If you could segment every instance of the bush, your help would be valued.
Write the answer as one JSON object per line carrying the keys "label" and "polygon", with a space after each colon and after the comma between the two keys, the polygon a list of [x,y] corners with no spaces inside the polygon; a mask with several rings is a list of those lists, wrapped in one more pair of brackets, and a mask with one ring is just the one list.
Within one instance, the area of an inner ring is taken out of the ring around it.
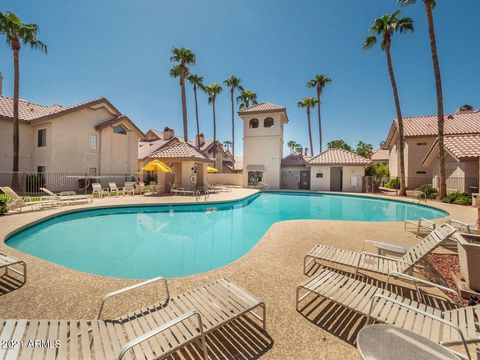
{"label": "bush", "polygon": [[434,199],[436,198],[438,194],[438,190],[430,184],[425,184],[418,189],[419,193],[418,198],[421,199]]}
{"label": "bush", "polygon": [[460,205],[471,205],[472,203],[472,199],[470,195],[466,193],[459,192],[455,192],[448,195],[442,199],[442,202]]}
{"label": "bush", "polygon": [[26,177],[26,188],[27,192],[40,192],[40,188],[45,186],[45,178],[43,174],[39,173],[37,174],[28,174]]}
{"label": "bush", "polygon": [[0,198],[0,216],[5,215],[7,211],[7,206],[6,199],[2,198]]}
{"label": "bush", "polygon": [[395,179],[390,179],[385,185],[386,188],[393,189],[399,189],[400,187],[400,180],[397,178],[393,178]]}

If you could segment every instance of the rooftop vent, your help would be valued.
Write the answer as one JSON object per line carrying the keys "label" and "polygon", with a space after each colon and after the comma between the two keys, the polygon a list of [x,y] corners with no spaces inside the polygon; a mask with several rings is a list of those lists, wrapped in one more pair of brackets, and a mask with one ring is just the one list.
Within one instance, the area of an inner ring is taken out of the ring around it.
{"label": "rooftop vent", "polygon": [[458,109],[457,107],[456,113],[465,113],[472,112],[474,110],[472,105],[466,104],[462,106],[461,105]]}

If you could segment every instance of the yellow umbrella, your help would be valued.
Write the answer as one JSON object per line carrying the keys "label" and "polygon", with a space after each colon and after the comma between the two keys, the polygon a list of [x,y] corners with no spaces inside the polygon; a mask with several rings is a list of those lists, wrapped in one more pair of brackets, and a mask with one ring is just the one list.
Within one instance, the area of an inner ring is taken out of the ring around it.
{"label": "yellow umbrella", "polygon": [[210,173],[217,173],[219,170],[213,167],[209,166],[207,168],[207,172]]}
{"label": "yellow umbrella", "polygon": [[150,162],[145,166],[144,165],[143,170],[148,171],[157,171],[171,173],[174,171],[168,166],[164,163],[158,160],[154,160]]}

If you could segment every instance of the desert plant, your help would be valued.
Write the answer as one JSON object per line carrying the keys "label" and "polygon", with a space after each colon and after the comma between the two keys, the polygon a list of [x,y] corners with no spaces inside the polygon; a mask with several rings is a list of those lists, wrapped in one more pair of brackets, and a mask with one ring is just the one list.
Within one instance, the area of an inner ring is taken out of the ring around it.
{"label": "desert plant", "polygon": [[28,174],[26,177],[26,190],[29,192],[41,192],[40,188],[44,187],[45,185],[45,178],[43,174],[37,173],[39,174]]}
{"label": "desert plant", "polygon": [[5,215],[7,212],[7,202],[5,198],[0,198],[0,216]]}
{"label": "desert plant", "polygon": [[430,184],[427,184],[423,185],[418,189],[419,193],[417,197],[417,198],[422,199],[434,199],[436,198],[438,194],[438,190]]}
{"label": "desert plant", "polygon": [[466,193],[460,192],[455,192],[445,196],[442,200],[442,202],[460,205],[471,205],[472,203],[472,199],[470,195]]}
{"label": "desert plant", "polygon": [[400,180],[397,178],[392,178],[394,179],[390,179],[385,185],[386,188],[393,189],[399,189],[400,185]]}
{"label": "desert plant", "polygon": [[389,178],[389,176],[390,176],[388,167],[384,165],[381,163],[377,163],[377,164],[367,167],[365,171],[366,176],[370,176],[373,177],[374,183],[377,186],[381,186],[382,182]]}

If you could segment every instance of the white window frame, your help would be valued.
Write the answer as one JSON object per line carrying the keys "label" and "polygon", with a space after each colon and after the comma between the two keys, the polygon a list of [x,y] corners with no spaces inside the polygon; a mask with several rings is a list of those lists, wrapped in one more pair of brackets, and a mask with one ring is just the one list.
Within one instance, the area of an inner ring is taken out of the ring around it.
{"label": "white window frame", "polygon": [[[98,134],[96,134],[90,133],[88,139],[88,150],[91,151],[98,151]],[[95,138],[95,148],[92,148],[92,139],[93,135]]]}

